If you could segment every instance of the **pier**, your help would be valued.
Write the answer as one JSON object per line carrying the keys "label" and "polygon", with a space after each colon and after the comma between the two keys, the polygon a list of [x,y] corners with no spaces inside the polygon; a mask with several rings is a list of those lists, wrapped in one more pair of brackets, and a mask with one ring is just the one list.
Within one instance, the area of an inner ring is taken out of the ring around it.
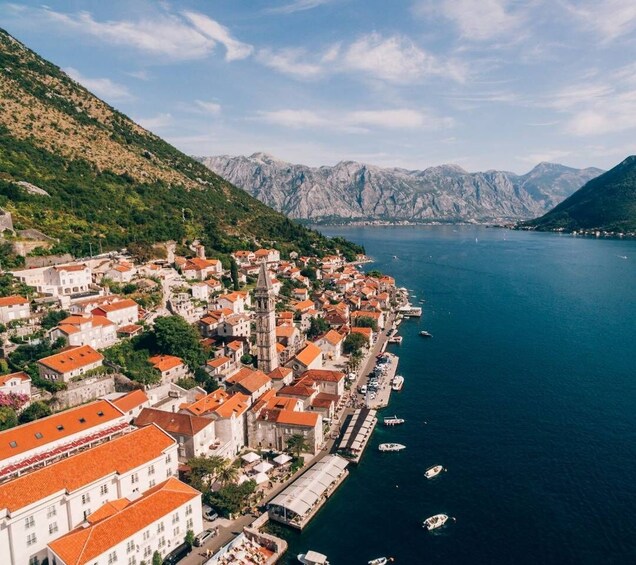
{"label": "pier", "polygon": [[376,409],[387,407],[389,403],[392,390],[391,385],[393,378],[396,375],[399,358],[395,355],[391,353],[383,353],[389,359],[386,371],[379,377],[378,381],[380,386],[376,392],[376,396],[372,401],[369,397],[366,402],[367,408]]}

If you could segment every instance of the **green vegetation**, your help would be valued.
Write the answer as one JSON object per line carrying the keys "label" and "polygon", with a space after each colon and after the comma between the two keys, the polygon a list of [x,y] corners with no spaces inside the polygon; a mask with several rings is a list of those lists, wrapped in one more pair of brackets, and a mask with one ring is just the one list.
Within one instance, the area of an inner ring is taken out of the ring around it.
{"label": "green vegetation", "polygon": [[52,411],[50,407],[45,403],[40,401],[36,401],[23,410],[19,417],[20,424],[26,423],[51,415]]}
{"label": "green vegetation", "polygon": [[123,374],[129,378],[144,385],[154,384],[160,381],[160,375],[148,360],[151,355],[149,350],[144,348],[143,344],[148,340],[147,336],[142,334],[130,340],[123,341],[109,348],[102,351],[106,359],[118,366]]}
{"label": "green vegetation", "polygon": [[200,342],[200,337],[196,329],[188,324],[181,316],[167,316],[156,318],[154,326],[154,337],[157,349],[159,353],[172,355],[180,357],[193,371],[205,363],[207,356]]}
{"label": "green vegetation", "polygon": [[0,406],[0,431],[8,429],[14,427],[18,424],[18,418],[16,412],[11,407],[5,406]]}
{"label": "green vegetation", "polygon": [[365,346],[367,342],[366,338],[362,334],[354,333],[350,333],[345,339],[343,343],[343,352],[348,355],[360,352],[361,348]]}
{"label": "green vegetation", "polygon": [[310,320],[310,326],[307,332],[307,338],[310,340],[314,340],[314,339],[328,331],[330,327],[329,323],[323,318],[319,317],[312,317]]}
{"label": "green vegetation", "polygon": [[219,514],[223,516],[236,515],[245,509],[249,504],[250,497],[256,491],[257,483],[251,479],[239,485],[232,483],[228,484],[215,492],[210,491],[204,492],[203,497],[204,502],[217,510]]}
{"label": "green vegetation", "polygon": [[42,327],[47,330],[52,328],[58,325],[60,321],[68,317],[69,313],[64,310],[58,311],[54,311],[50,310],[43,317],[41,323]]}
{"label": "green vegetation", "polygon": [[310,450],[310,447],[305,437],[301,434],[294,434],[288,438],[286,443],[287,445],[287,449],[298,458],[299,458],[302,452],[306,452]]}
{"label": "green vegetation", "polygon": [[[0,274],[0,297],[3,297],[13,295],[20,295],[25,297],[29,297],[33,295],[35,291],[32,287],[25,285],[8,273]],[[9,268],[5,259],[0,259],[2,268]]]}
{"label": "green vegetation", "polygon": [[184,543],[188,544],[191,548],[193,546],[195,538],[195,535],[193,531],[194,530],[188,529],[185,536],[184,541]]}
{"label": "green vegetation", "polygon": [[24,371],[31,377],[33,385],[53,393],[66,388],[66,384],[61,382],[47,380],[40,377],[37,365],[38,360],[58,353],[66,345],[63,339],[61,338],[54,342],[43,339],[40,343],[31,345],[27,344],[20,346],[8,356],[10,366],[13,371]]}
{"label": "green vegetation", "polygon": [[545,231],[558,230],[564,231],[583,230],[596,230],[614,232],[636,232],[636,156],[630,156],[614,168],[588,182],[584,186],[542,217],[520,224],[521,228]]}
{"label": "green vegetation", "polygon": [[[361,247],[338,238],[329,239],[275,212],[213,173],[202,164],[182,153],[155,135],[142,129],[127,117],[98,99],[60,70],[0,30],[0,75],[3,86],[0,110],[0,206],[11,212],[17,229],[35,228],[60,241],[51,251],[86,256],[91,248],[108,250],[131,245],[137,255],[148,257],[152,254],[150,244],[161,241],[199,238],[212,257],[226,256],[235,249],[270,246],[280,250],[285,256],[292,250],[304,254],[329,254],[338,249],[349,258],[362,251]],[[28,193],[16,184],[20,181],[27,181],[45,190],[49,196]]]}
{"label": "green vegetation", "polygon": [[362,316],[354,318],[354,327],[364,327],[371,328],[374,332],[378,332],[378,327],[377,322],[374,318],[367,316]]}

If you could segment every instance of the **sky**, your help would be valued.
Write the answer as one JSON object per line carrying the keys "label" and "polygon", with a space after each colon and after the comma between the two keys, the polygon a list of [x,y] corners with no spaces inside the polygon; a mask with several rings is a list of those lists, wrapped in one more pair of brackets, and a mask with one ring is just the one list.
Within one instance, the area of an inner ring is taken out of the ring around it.
{"label": "sky", "polygon": [[377,165],[419,169],[452,162],[470,171],[498,169],[524,173],[543,160],[572,166],[610,168],[636,151],[636,0],[180,0],[176,1],[125,0],[50,0],[46,3],[0,1],[0,26],[119,110],[190,155],[247,155],[261,151],[286,161],[316,166],[351,160]]}

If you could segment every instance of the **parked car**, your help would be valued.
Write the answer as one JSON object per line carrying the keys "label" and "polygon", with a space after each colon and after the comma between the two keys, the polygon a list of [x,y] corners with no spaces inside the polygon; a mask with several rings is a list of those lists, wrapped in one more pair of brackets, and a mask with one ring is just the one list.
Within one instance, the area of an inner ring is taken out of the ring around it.
{"label": "parked car", "polygon": [[174,550],[167,554],[163,561],[163,565],[173,565],[177,564],[177,563],[191,552],[191,548],[189,544],[183,543],[175,548]]}
{"label": "parked car", "polygon": [[216,535],[216,531],[211,529],[207,529],[197,535],[194,540],[194,546],[200,547],[206,543],[210,539]]}
{"label": "parked car", "polygon": [[203,516],[205,520],[212,521],[216,520],[219,516],[217,512],[214,509],[207,505],[203,505]]}

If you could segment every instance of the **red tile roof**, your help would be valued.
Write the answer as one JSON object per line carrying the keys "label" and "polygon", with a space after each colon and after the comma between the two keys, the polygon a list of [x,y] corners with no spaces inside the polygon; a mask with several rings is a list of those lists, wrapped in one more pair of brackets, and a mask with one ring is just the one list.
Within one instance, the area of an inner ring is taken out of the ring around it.
{"label": "red tile roof", "polygon": [[241,393],[235,393],[219,407],[214,410],[214,412],[223,418],[229,418],[233,416],[237,416],[243,414],[248,409],[250,397]]}
{"label": "red tile roof", "polygon": [[331,370],[322,370],[312,369],[304,372],[301,376],[301,380],[305,378],[310,379],[314,381],[335,382],[340,382],[345,378],[345,374],[343,372]]}
{"label": "red tile roof", "polygon": [[27,304],[29,301],[25,298],[21,296],[17,295],[13,295],[9,296],[0,298],[0,307],[11,306],[21,304]]}
{"label": "red tile roof", "polygon": [[22,371],[21,372],[17,372],[5,375],[0,376],[0,386],[5,385],[9,380],[14,379],[19,379],[23,381],[31,380],[29,375]]}
{"label": "red tile roof", "polygon": [[182,359],[178,357],[170,355],[157,355],[149,358],[149,362],[153,365],[155,369],[162,373],[169,370],[183,365],[184,363]]}
{"label": "red tile roof", "polygon": [[286,367],[278,367],[269,373],[269,377],[274,380],[281,380],[293,373],[292,369]]}
{"label": "red tile roof", "polygon": [[125,413],[137,407],[142,404],[149,402],[149,398],[143,390],[137,389],[112,401],[115,406]]}
{"label": "red tile roof", "polygon": [[[96,426],[122,418],[123,412],[106,400],[99,400],[83,405],[0,432],[0,461],[32,450],[46,445],[51,442],[66,438],[83,431],[87,431]],[[11,442],[17,444],[12,448]]]}
{"label": "red tile roof", "polygon": [[118,509],[111,504],[109,511],[104,518],[88,527],[80,527],[48,544],[52,551],[67,565],[82,565],[91,562],[114,547],[136,534],[149,525],[176,510],[188,502],[200,496],[200,492],[172,477],[164,482],[145,492],[142,497]]}
{"label": "red tile roof", "polygon": [[130,299],[125,299],[107,304],[104,304],[92,311],[95,313],[95,310],[104,312],[105,313],[113,312],[128,308],[135,307],[140,307],[134,300]]}
{"label": "red tile roof", "polygon": [[144,408],[134,422],[136,426],[141,427],[154,423],[168,433],[192,436],[196,435],[208,426],[213,425],[213,421],[210,419],[183,413],[174,413],[151,408]]}
{"label": "red tile roof", "polygon": [[311,342],[308,342],[302,351],[297,354],[295,358],[303,365],[307,367],[319,357],[323,353],[318,346]]}
{"label": "red tile roof", "polygon": [[63,374],[88,365],[95,363],[104,359],[103,355],[94,350],[91,346],[85,345],[84,346],[76,347],[65,350],[60,353],[41,359],[37,362],[59,373]]}
{"label": "red tile roof", "polygon": [[71,493],[113,473],[124,474],[163,454],[167,448],[175,444],[175,440],[154,425],[134,431],[68,458],[39,469],[0,485],[0,508],[6,508],[11,513],[61,491]]}

